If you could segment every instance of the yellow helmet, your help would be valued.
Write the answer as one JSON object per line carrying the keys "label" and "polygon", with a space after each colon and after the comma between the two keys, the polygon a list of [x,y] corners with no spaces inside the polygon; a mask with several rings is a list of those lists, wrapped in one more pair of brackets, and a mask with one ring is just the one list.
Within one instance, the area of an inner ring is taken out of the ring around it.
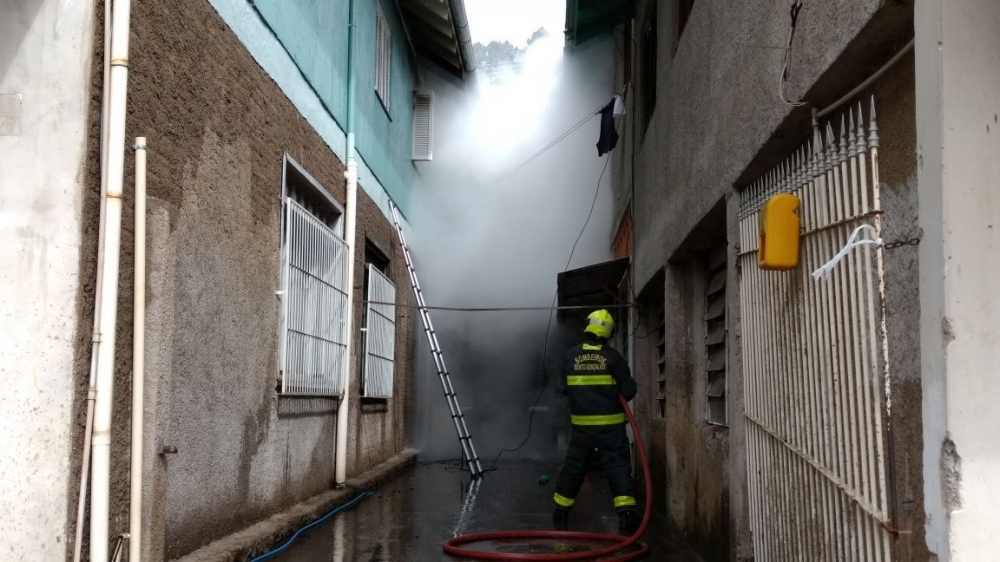
{"label": "yellow helmet", "polygon": [[614,320],[610,313],[604,309],[592,312],[588,317],[588,324],[585,329],[585,332],[593,334],[600,338],[609,339],[614,328]]}

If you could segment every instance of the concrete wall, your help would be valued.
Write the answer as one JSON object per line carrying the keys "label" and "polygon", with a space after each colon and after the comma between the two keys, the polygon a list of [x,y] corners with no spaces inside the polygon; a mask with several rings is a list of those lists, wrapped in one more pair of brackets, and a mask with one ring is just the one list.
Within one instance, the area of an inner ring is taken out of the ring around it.
{"label": "concrete wall", "polygon": [[[343,164],[206,0],[169,2],[133,1],[128,136],[149,138],[148,345],[146,494],[147,560],[173,559],[333,486],[336,399],[284,399],[276,394],[280,307],[280,220],[283,156],[289,154],[343,205],[344,196]],[[403,313],[397,325],[396,398],[378,403],[352,400],[348,475],[355,475],[404,449],[403,427],[409,380],[410,323]],[[117,438],[113,442],[112,534],[126,530],[131,342],[131,231],[124,234],[115,424]],[[405,268],[390,226],[377,205],[362,191],[359,196],[356,295],[362,294],[364,239],[369,237],[388,252],[400,302],[409,302]],[[87,286],[93,274],[95,224],[87,224],[82,273]],[[99,98],[91,99],[90,136],[97,139]],[[96,192],[90,191],[84,205],[85,216],[96,217]],[[357,344],[352,362],[352,392],[358,393]],[[89,164],[85,171],[89,186],[96,185],[97,167]],[[177,454],[163,457],[155,454],[163,444],[177,447]],[[84,361],[77,364],[78,380],[85,378]],[[126,175],[131,178],[132,155],[128,155]],[[78,326],[82,332],[91,320],[82,317]],[[126,208],[131,208],[131,191],[126,188]],[[101,69],[97,63],[91,69],[96,80]],[[81,290],[81,298],[88,302],[93,295]],[[88,162],[97,162],[93,148]]]}
{"label": "concrete wall", "polygon": [[[920,500],[923,493],[922,458],[923,435],[920,422],[922,392],[919,367],[922,350],[917,329],[922,313],[919,303],[921,289],[919,276],[918,245],[906,245],[884,252],[886,321],[887,331],[890,406],[883,412],[889,422],[887,440],[891,471],[890,476],[896,490],[890,502],[891,515],[896,528],[910,531],[895,542],[899,560],[927,560],[924,538],[924,510]],[[870,93],[875,96],[880,137],[879,160],[881,199],[884,212],[883,237],[890,242],[919,239],[920,231],[917,218],[918,208],[914,59],[911,54],[903,59],[877,82]]]}
{"label": "concrete wall", "polygon": [[729,559],[730,547],[729,469],[730,429],[708,423],[708,404],[705,394],[707,387],[704,308],[704,287],[706,283],[701,260],[696,257],[668,267],[665,278],[666,305],[667,377],[666,431],[667,517],[671,528],[679,530],[687,541],[707,560],[718,561]]}
{"label": "concrete wall", "polygon": [[71,442],[83,438],[71,420],[74,390],[74,357],[78,349],[74,323],[82,305],[77,299],[80,284],[78,277],[83,181],[81,162],[85,154],[87,106],[94,3],[90,1],[69,3],[53,0],[14,0],[4,3],[0,20],[0,237],[4,242],[0,248],[0,372],[5,388],[0,394],[0,408],[6,421],[0,428],[0,529],[4,538],[3,557],[10,560],[56,560],[62,558],[72,535],[69,481],[78,477],[79,466],[71,461]]}
{"label": "concrete wall", "polygon": [[[355,61],[357,76],[356,94],[357,112],[356,134],[358,152],[404,212],[415,173],[411,161],[412,133],[412,94],[415,85],[406,36],[393,2],[382,2],[381,6],[392,33],[392,63],[390,85],[390,109],[386,111],[375,93],[375,69],[376,5],[381,4],[376,0],[359,0],[357,6],[357,24]],[[247,9],[253,6],[259,13],[281,45],[287,51],[331,116],[344,128],[346,121],[346,105],[348,6],[348,0],[321,2],[294,0],[245,0]]]}
{"label": "concrete wall", "polygon": [[[211,5],[253,58],[287,96],[292,104],[342,162],[346,157],[346,135],[330,107],[317,93],[315,88],[300,69],[292,56],[276,36],[275,31],[257,10],[248,9],[249,0],[209,0]],[[368,165],[365,154],[360,154],[358,161],[359,183],[387,217],[391,216],[389,206],[389,194]],[[253,3],[258,8],[271,3],[267,0],[258,0]]]}
{"label": "concrete wall", "polygon": [[916,99],[919,165],[919,218],[924,237],[920,245],[920,331],[924,434],[923,474],[928,546],[934,561],[976,561],[996,558],[995,522],[1000,518],[1000,485],[998,478],[1000,415],[995,403],[998,387],[995,367],[1000,359],[1000,315],[995,282],[1000,271],[996,255],[1000,242],[1000,201],[996,196],[1000,183],[1000,71],[997,61],[1000,50],[1000,4],[990,0],[928,0],[916,4]]}
{"label": "concrete wall", "polygon": [[[809,109],[793,109],[779,100],[777,89],[789,23],[787,2],[774,1],[745,3],[697,2],[684,30],[680,34],[676,1],[638,1],[635,34],[634,95],[629,114],[635,136],[634,172],[630,155],[622,152],[615,161],[617,217],[631,201],[634,207],[636,289],[646,302],[662,290],[667,347],[667,414],[665,420],[647,419],[654,456],[662,449],[663,467],[654,461],[654,477],[665,480],[664,515],[710,560],[750,560],[753,555],[748,523],[743,412],[736,235],[736,189],[768,170],[810,135]],[[871,0],[812,3],[799,16],[787,93],[791,100],[805,99],[822,108],[843,95],[884,63],[912,34],[912,3]],[[913,368],[920,349],[907,328],[918,318],[915,249],[907,246],[887,258],[889,325],[894,441],[893,460],[897,490],[895,522],[910,533],[897,543],[902,559],[920,560],[923,511],[918,507],[921,429],[912,421],[920,409],[920,387]],[[883,113],[885,192],[887,238],[904,237],[913,233],[916,208],[912,60],[903,62],[873,88]],[[701,282],[698,251],[729,238],[729,430],[706,425],[699,293]],[[650,113],[643,112],[644,27],[655,10],[657,21],[656,104]],[[639,369],[653,367],[646,358],[656,346],[639,341]],[[650,380],[646,392],[655,397],[655,384]]]}
{"label": "concrete wall", "polygon": [[[782,64],[782,50],[788,34],[788,1],[770,0],[759,2],[731,3],[698,1],[682,36],[676,41],[676,2],[658,1],[657,103],[644,132],[642,122],[637,129],[636,183],[636,289],[641,288],[674,254],[690,232],[739,179],[771,137],[793,112],[778,99],[777,86]],[[848,90],[878,66],[879,58],[902,28],[906,28],[911,13],[905,4],[870,0],[839,0],[812,4],[801,12],[796,36],[794,62],[787,91],[792,99],[806,98],[822,107]],[[835,65],[842,71],[835,82],[819,80]],[[864,29],[867,49],[848,48]],[[637,3],[637,15],[646,16],[651,0]],[[808,110],[799,109],[795,117],[802,123],[808,123]]]}

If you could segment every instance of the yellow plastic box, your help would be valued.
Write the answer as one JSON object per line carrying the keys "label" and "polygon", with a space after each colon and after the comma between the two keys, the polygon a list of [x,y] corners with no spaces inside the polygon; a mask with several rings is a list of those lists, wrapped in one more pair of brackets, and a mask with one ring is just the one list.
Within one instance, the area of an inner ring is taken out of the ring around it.
{"label": "yellow plastic box", "polygon": [[758,255],[758,264],[761,269],[770,270],[788,270],[795,269],[799,262],[800,232],[800,219],[798,212],[800,201],[796,195],[784,193],[775,195],[764,204],[759,214],[760,225]]}

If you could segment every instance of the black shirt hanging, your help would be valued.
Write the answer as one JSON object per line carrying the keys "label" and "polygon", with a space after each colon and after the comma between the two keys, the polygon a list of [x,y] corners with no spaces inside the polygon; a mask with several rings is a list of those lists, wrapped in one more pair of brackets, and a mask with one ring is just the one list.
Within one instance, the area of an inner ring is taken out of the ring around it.
{"label": "black shirt hanging", "polygon": [[610,152],[614,149],[620,136],[615,129],[614,116],[614,111],[616,99],[614,97],[609,103],[602,108],[600,112],[601,118],[600,136],[596,145],[600,156]]}

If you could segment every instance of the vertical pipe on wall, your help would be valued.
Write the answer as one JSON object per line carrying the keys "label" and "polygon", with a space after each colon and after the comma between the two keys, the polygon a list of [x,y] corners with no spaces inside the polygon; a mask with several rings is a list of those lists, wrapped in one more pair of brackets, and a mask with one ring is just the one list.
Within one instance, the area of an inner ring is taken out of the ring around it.
{"label": "vertical pipe on wall", "polygon": [[346,182],[345,237],[348,252],[346,330],[346,342],[342,395],[337,412],[335,454],[335,478],[337,486],[343,486],[346,482],[347,433],[349,417],[351,381],[351,359],[353,352],[353,331],[355,248],[357,209],[357,169],[355,139],[355,92],[356,88],[355,45],[357,0],[349,0],[348,49],[347,110],[346,127],[347,142],[346,151],[347,169],[345,175]]}
{"label": "vertical pipe on wall", "polygon": [[138,137],[135,144],[135,174],[134,295],[133,355],[130,485],[130,504],[129,513],[130,521],[129,562],[139,562],[141,558],[142,512],[143,458],[144,392],[145,364],[144,360],[145,338],[145,293],[146,207],[146,138]]}
{"label": "vertical pipe on wall", "polygon": [[103,203],[106,219],[100,302],[101,306],[95,312],[99,317],[102,332],[97,361],[95,412],[92,446],[92,492],[90,516],[90,561],[108,560],[110,485],[110,452],[113,399],[115,339],[122,218],[122,204],[128,63],[130,0],[118,0],[113,4],[112,15],[108,115],[107,187]]}
{"label": "vertical pipe on wall", "polygon": [[[106,194],[107,178],[107,147],[110,58],[111,26],[111,0],[105,0],[103,7],[104,14],[103,23],[104,30],[103,55],[100,162],[101,199],[99,217],[97,268],[95,283],[95,311],[101,309],[101,296],[103,281],[104,247],[106,215],[103,202]],[[95,312],[92,334],[92,346],[87,398],[87,410],[85,426],[75,531],[73,562],[80,562],[82,555],[83,533],[91,455],[91,445],[96,394],[97,358],[100,346],[100,315]]]}

